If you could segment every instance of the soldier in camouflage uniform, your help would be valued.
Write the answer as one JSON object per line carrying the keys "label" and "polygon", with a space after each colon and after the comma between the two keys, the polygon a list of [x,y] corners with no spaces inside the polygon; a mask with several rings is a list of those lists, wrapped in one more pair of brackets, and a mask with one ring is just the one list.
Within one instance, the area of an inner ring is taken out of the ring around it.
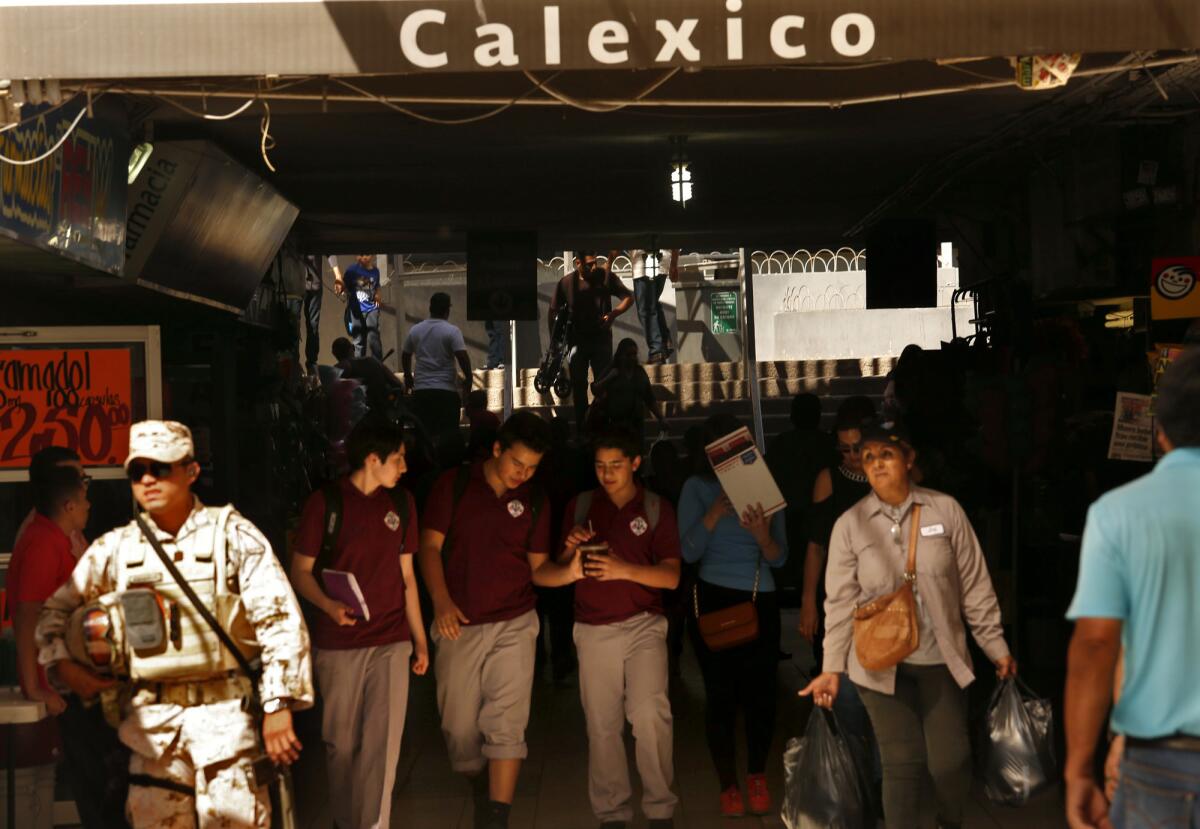
{"label": "soldier in camouflage uniform", "polygon": [[[69,581],[46,602],[38,624],[39,659],[56,679],[86,699],[114,684],[80,662],[66,640],[73,611],[86,604],[128,588],[148,587],[157,593],[169,635],[165,650],[146,656],[113,654],[113,665],[124,663],[128,681],[118,736],[133,751],[127,813],[133,827],[270,827],[269,789],[256,785],[251,760],[261,752],[250,708],[251,684],[178,590],[153,549],[133,522],[100,537],[81,558]],[[262,738],[271,761],[285,766],[297,760],[301,747],[292,727],[292,712],[313,705],[309,636],[286,575],[260,530],[229,507],[219,510],[205,507],[190,491],[199,472],[190,431],[180,423],[147,421],[133,425],[126,465],[134,495],[163,547],[186,579],[233,635],[245,655],[261,659]],[[236,614],[221,614],[237,604]]]}

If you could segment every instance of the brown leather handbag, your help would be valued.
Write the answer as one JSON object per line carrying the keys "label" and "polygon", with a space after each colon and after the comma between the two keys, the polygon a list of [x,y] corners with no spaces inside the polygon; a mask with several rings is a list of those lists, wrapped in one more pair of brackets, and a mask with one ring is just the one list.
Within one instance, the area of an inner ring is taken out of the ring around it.
{"label": "brown leather handbag", "polygon": [[720,651],[755,641],[759,634],[758,618],[755,604],[761,573],[761,560],[756,573],[751,600],[703,614],[699,610],[697,585],[693,584],[693,598],[694,610],[701,636],[708,649],[712,651]]}
{"label": "brown leather handbag", "polygon": [[856,608],[853,619],[856,654],[863,668],[874,671],[884,670],[895,666],[914,652],[919,644],[919,631],[917,609],[913,589],[916,579],[916,550],[921,506],[915,503],[912,508],[910,537],[903,585],[894,592],[875,598]]}

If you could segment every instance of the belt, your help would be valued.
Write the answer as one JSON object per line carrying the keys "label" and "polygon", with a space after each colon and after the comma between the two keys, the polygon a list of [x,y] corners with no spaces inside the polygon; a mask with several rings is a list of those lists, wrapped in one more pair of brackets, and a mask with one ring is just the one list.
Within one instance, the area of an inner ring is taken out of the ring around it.
{"label": "belt", "polygon": [[143,704],[171,704],[187,707],[225,701],[233,699],[247,699],[251,697],[252,687],[249,679],[237,672],[233,672],[228,675],[205,680],[189,682],[163,682],[139,681],[134,683],[134,701]]}
{"label": "belt", "polygon": [[1196,752],[1200,753],[1200,737],[1184,734],[1175,734],[1170,736],[1155,738],[1144,738],[1126,737],[1126,746],[1130,748],[1163,749]]}

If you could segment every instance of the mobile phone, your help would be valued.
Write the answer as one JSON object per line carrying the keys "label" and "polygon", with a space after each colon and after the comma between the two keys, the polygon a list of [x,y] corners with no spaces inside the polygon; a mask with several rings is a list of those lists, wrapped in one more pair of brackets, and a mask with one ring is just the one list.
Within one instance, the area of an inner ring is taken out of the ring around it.
{"label": "mobile phone", "polygon": [[279,779],[279,769],[270,756],[264,753],[254,757],[251,762],[256,787],[260,789],[267,788]]}

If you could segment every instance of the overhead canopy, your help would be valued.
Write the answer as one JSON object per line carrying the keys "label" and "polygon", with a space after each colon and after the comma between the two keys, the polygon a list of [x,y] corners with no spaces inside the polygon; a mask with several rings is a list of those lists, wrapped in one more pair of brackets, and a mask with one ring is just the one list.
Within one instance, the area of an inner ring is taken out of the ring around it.
{"label": "overhead canopy", "polygon": [[217,4],[187,0],[0,0],[0,78],[100,79],[104,78],[460,72],[565,69],[758,66],[966,57],[1188,49],[1200,46],[1200,4],[1195,0],[759,0],[345,0],[226,0]]}

